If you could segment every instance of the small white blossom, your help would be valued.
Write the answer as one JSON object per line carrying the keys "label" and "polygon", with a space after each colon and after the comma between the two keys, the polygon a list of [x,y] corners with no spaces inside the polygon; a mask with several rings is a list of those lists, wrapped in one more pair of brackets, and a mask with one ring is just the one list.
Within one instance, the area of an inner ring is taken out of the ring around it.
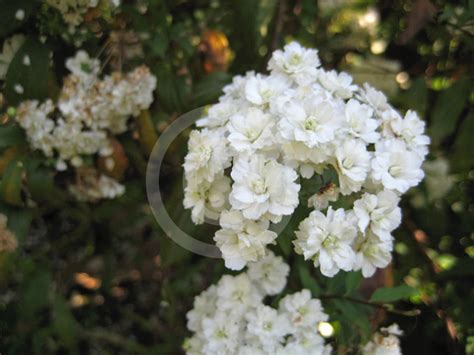
{"label": "small white blossom", "polygon": [[283,258],[279,256],[275,256],[272,252],[268,252],[266,256],[262,259],[248,264],[248,272],[250,279],[262,289],[266,295],[275,295],[281,292],[285,286],[289,271],[288,264],[284,263]]}
{"label": "small white blossom", "polygon": [[326,215],[318,211],[314,211],[304,220],[299,224],[299,229],[296,233],[297,238],[294,242],[296,252],[303,255],[305,260],[312,259],[315,266],[320,266],[321,271],[325,276],[332,277],[341,269],[347,271],[351,270],[355,261],[355,254],[351,246],[356,236],[357,232],[352,222],[342,208],[334,211],[330,206]]}
{"label": "small white blossom", "polygon": [[332,94],[343,99],[347,99],[353,96],[353,92],[357,89],[357,85],[352,85],[352,77],[348,74],[344,72],[337,73],[335,70],[328,71],[320,70],[318,73],[318,80],[321,85]]}

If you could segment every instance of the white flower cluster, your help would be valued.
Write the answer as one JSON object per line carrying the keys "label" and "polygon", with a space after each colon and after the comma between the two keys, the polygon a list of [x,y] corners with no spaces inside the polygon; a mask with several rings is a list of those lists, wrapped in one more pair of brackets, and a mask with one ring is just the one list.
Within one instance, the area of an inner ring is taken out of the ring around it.
{"label": "white flower cluster", "polygon": [[66,66],[73,73],[66,78],[56,106],[50,99],[41,104],[37,101],[25,101],[20,104],[17,111],[17,122],[25,129],[30,145],[35,149],[40,149],[47,157],[57,157],[57,170],[65,170],[67,161],[74,166],[81,166],[83,162],[82,156],[95,154],[110,155],[110,143],[107,135],[123,133],[127,128],[126,124],[130,116],[137,116],[141,110],[147,109],[153,101],[152,93],[156,86],[156,79],[146,67],[142,66],[125,75],[116,72],[102,80],[98,78],[100,64],[98,60],[89,58],[86,52],[80,50],[75,57],[67,60]]}
{"label": "white flower cluster", "polygon": [[402,353],[400,346],[400,341],[398,337],[402,335],[403,333],[399,328],[397,324],[393,324],[390,326],[385,328],[381,328],[379,332],[377,332],[373,335],[372,340],[367,343],[363,349],[361,354],[368,355],[401,355]]}
{"label": "white flower cluster", "polygon": [[[17,110],[16,120],[26,132],[27,138],[32,148],[40,150],[48,157],[56,160],[56,169],[60,171],[67,169],[67,163],[77,168],[83,165],[85,156],[95,155],[108,156],[113,152],[109,136],[122,133],[127,130],[127,121],[132,116],[136,116],[151,105],[156,84],[156,79],[144,65],[127,74],[115,73],[99,80],[100,62],[96,59],[91,59],[85,51],[78,51],[75,57],[67,60],[66,67],[73,73],[66,77],[56,105],[49,99],[43,103],[34,100],[21,102]],[[87,181],[80,184],[81,189],[73,188],[72,191],[85,193],[84,186],[92,186],[83,197],[90,200],[116,197],[124,192],[124,187],[110,177],[90,175]]]}
{"label": "white flower cluster", "polygon": [[324,311],[319,300],[311,298],[310,290],[305,290],[283,297],[280,301],[278,310],[266,305],[262,302],[266,296],[275,295],[281,292],[285,286],[290,267],[281,259],[270,252],[258,262],[249,263],[248,271],[235,276],[224,275],[217,284],[210,287],[194,299],[194,307],[187,315],[187,328],[195,334],[186,340],[184,346],[187,354],[237,354],[241,355],[278,354],[330,354],[331,348],[317,331],[319,323],[328,320],[328,316]]}
{"label": "white flower cluster", "polygon": [[[428,151],[429,138],[424,135],[424,123],[415,112],[408,111],[404,117],[389,105],[385,95],[366,84],[362,87],[353,84],[348,73],[322,70],[317,52],[294,42],[273,53],[268,66],[270,76],[252,73],[234,78],[233,83],[224,88],[224,94],[197,124],[202,129],[191,132],[184,165],[186,182],[185,193],[185,207],[191,209],[194,223],[203,223],[205,219],[220,216],[221,229],[214,238],[229,268],[240,269],[265,255],[266,245],[273,243],[277,235],[269,229],[269,224],[279,222],[283,216],[291,215],[299,203],[299,175],[307,180],[332,168],[338,175],[337,181],[326,181],[307,203],[316,209],[301,225],[294,243],[296,252],[313,261],[325,275],[332,276],[340,270],[361,270],[366,277],[372,275],[376,268],[386,266],[390,261],[393,242],[390,234],[400,223],[399,199],[409,188],[418,184],[424,176],[421,165]],[[351,210],[333,209],[329,203],[337,201],[340,195],[350,195],[355,202]]]}
{"label": "white flower cluster", "polygon": [[[99,0],[46,0],[46,3],[50,6],[57,9],[61,14],[65,22],[72,28],[79,25],[83,22],[85,13],[91,8],[99,7]],[[109,0],[105,2],[101,1],[112,7],[118,7],[120,4],[120,0]]]}

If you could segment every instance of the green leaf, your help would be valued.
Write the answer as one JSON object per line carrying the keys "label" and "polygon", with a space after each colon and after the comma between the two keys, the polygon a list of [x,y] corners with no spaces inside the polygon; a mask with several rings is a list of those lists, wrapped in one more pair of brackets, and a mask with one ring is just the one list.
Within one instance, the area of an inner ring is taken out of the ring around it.
{"label": "green leaf", "polygon": [[68,305],[64,299],[60,298],[56,298],[53,306],[53,310],[54,326],[57,334],[67,348],[71,351],[74,349],[77,344],[77,327],[78,325]]}
{"label": "green leaf", "polygon": [[194,90],[195,94],[193,102],[194,106],[201,106],[215,102],[222,93],[222,87],[229,82],[231,78],[229,74],[224,72],[216,71],[206,76],[200,81],[196,84]]}
{"label": "green leaf", "polygon": [[456,127],[456,123],[466,104],[471,88],[471,80],[468,78],[463,78],[444,91],[440,93],[433,110],[431,126],[429,128],[429,134],[434,144],[438,144],[446,137],[453,133]]}
{"label": "green leaf", "polygon": [[[41,3],[31,0],[2,0],[1,4],[1,8],[2,12],[1,15],[2,19],[0,22],[0,37],[4,37],[16,30],[18,28],[25,24],[28,19],[34,11],[35,6]],[[19,18],[21,15],[21,11],[23,11],[23,18]]]}
{"label": "green leaf", "polygon": [[306,263],[300,263],[298,266],[298,273],[303,287],[308,289],[311,291],[312,295],[316,297],[322,293],[322,291],[321,287],[317,284],[316,280],[312,277],[309,271],[308,271]]}
{"label": "green leaf", "polygon": [[350,294],[357,290],[363,278],[361,272],[350,272],[346,274],[345,282],[346,290],[346,294]]}
{"label": "green leaf", "polygon": [[334,300],[333,303],[341,312],[340,316],[344,321],[341,323],[345,325],[349,325],[352,329],[356,328],[363,338],[365,338],[371,333],[371,329],[369,319],[369,310],[367,306],[363,305],[356,304],[346,300]]}
{"label": "green leaf", "polygon": [[16,160],[12,160],[9,164],[5,172],[1,181],[0,188],[0,198],[9,204],[16,206],[22,206],[23,202],[21,196],[22,178],[24,170],[23,162]]}
{"label": "green leaf", "polygon": [[12,124],[0,125],[0,149],[6,148],[23,142],[25,141],[25,135],[23,130],[19,126]]}
{"label": "green leaf", "polygon": [[0,212],[6,215],[8,219],[8,227],[15,235],[20,242],[25,238],[29,230],[32,218],[31,210],[18,208],[5,204],[0,201]]}
{"label": "green leaf", "polygon": [[28,189],[31,194],[33,199],[38,202],[44,201],[51,197],[51,193],[53,189],[53,183],[54,181],[52,172],[47,169],[43,168],[39,168],[34,170],[28,171],[27,178],[27,183]]}
{"label": "green leaf", "polygon": [[[16,53],[9,66],[5,81],[5,95],[10,104],[14,105],[26,99],[33,99],[44,100],[48,95],[48,85],[50,77],[50,60],[48,47],[41,43],[36,39],[29,37]],[[29,60],[29,64],[25,65],[25,60]],[[20,87],[22,92],[17,91]]]}
{"label": "green leaf", "polygon": [[377,289],[372,295],[370,302],[387,303],[393,302],[401,300],[407,299],[411,296],[417,294],[417,290],[407,285],[402,285],[395,287],[386,287]]}
{"label": "green leaf", "polygon": [[36,311],[49,303],[49,294],[52,280],[51,273],[45,269],[34,272],[25,284],[25,288],[22,293],[20,312],[23,319],[34,319]]}

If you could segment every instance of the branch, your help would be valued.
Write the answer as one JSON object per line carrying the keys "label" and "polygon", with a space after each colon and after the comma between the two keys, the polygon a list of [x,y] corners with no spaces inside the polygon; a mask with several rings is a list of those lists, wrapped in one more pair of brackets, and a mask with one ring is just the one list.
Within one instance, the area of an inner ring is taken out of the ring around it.
{"label": "branch", "polygon": [[375,308],[381,309],[389,313],[410,317],[417,316],[422,313],[419,309],[415,309],[406,311],[394,309],[385,304],[374,302],[367,301],[350,297],[337,295],[323,295],[318,298],[323,299],[339,299],[354,303],[362,304],[368,306]]}

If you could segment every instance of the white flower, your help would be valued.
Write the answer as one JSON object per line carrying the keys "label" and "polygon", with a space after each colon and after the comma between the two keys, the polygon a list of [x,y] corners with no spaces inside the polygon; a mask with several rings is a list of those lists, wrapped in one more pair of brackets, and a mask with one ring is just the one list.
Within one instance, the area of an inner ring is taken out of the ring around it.
{"label": "white flower", "polygon": [[230,179],[226,176],[219,176],[214,181],[210,182],[206,180],[200,180],[191,178],[187,183],[185,189],[185,194],[183,203],[185,208],[192,209],[191,217],[195,224],[203,224],[205,217],[217,220],[219,219],[219,213],[227,207],[228,197],[230,190]]}
{"label": "white flower", "polygon": [[229,136],[228,139],[232,148],[239,152],[246,152],[251,153],[256,150],[265,148],[271,146],[274,141],[274,134],[273,129],[274,125],[273,118],[268,114],[256,108],[250,108],[242,113],[238,113],[232,116],[228,125]]}
{"label": "white flower", "polygon": [[291,354],[304,355],[329,355],[332,353],[332,349],[330,345],[326,345],[323,338],[315,332],[308,331],[303,334],[298,334],[297,337],[290,340],[281,351],[276,352],[277,355],[287,355]]}
{"label": "white flower", "polygon": [[75,57],[70,58],[66,60],[66,67],[72,74],[77,76],[87,85],[91,84],[98,74],[100,70],[100,61],[94,58],[90,58],[87,52],[83,50],[79,50],[75,55]]}
{"label": "white flower", "polygon": [[388,104],[386,96],[382,92],[377,90],[368,84],[364,82],[363,89],[359,90],[360,97],[362,101],[368,104],[380,115],[384,111],[389,109],[390,105]]}
{"label": "white flower", "polygon": [[362,355],[401,355],[400,341],[397,336],[402,334],[398,327],[399,326],[395,324],[387,328],[381,328],[381,332],[376,332],[370,342],[366,344],[362,350]]}
{"label": "white flower", "polygon": [[238,348],[238,343],[239,323],[230,318],[223,312],[219,312],[212,318],[205,318],[203,321],[203,334],[206,340],[206,341],[203,347],[203,353],[208,354],[213,354],[217,355],[224,354],[232,354]]}
{"label": "white flower", "polygon": [[245,96],[248,101],[255,105],[261,106],[264,105],[269,105],[271,100],[279,95],[283,92],[289,87],[289,83],[287,81],[284,76],[271,76],[269,77],[258,74],[255,76],[251,77],[246,81],[245,88]]}
{"label": "white flower", "polygon": [[365,146],[361,141],[355,140],[345,140],[342,144],[337,146],[335,152],[336,161],[335,166],[336,170],[338,173],[341,193],[345,195],[359,191],[366,178],[370,168],[370,155]]}
{"label": "white flower", "polygon": [[196,123],[197,127],[202,127],[215,128],[225,126],[231,116],[238,112],[239,106],[232,100],[227,100],[218,103],[210,107],[207,112],[207,117],[199,119]]}
{"label": "white flower", "polygon": [[254,312],[248,313],[246,317],[247,323],[247,336],[251,342],[254,337],[260,342],[265,350],[269,353],[273,352],[283,340],[289,329],[288,318],[281,314],[278,314],[277,310],[265,305],[258,305]]}
{"label": "white flower", "polygon": [[353,96],[353,92],[357,89],[357,85],[352,85],[352,77],[348,74],[344,72],[338,73],[334,70],[329,71],[319,70],[318,75],[318,80],[323,87],[331,93],[340,98],[345,99],[351,98]]}
{"label": "white flower", "polygon": [[329,183],[321,187],[320,191],[312,196],[308,200],[308,207],[312,207],[316,210],[322,210],[328,207],[329,202],[334,202],[338,199],[340,191],[338,187],[333,183]]}
{"label": "white flower", "polygon": [[236,276],[224,275],[219,281],[217,285],[217,298],[216,305],[217,307],[216,314],[225,313],[222,311],[228,311],[232,312],[234,318],[242,318],[246,315],[243,312],[249,307],[255,307],[255,305],[261,302],[263,296],[255,286],[251,282],[247,274],[243,273]]}
{"label": "white flower", "polygon": [[324,311],[320,301],[316,299],[311,298],[310,290],[304,289],[302,291],[286,296],[280,300],[279,307],[280,312],[288,317],[290,324],[298,330],[298,332],[303,333],[307,331],[312,331],[316,332],[317,326],[319,322],[328,320],[328,315]]}
{"label": "white flower", "polygon": [[233,270],[240,270],[250,261],[256,261],[266,253],[266,245],[273,243],[277,236],[276,233],[268,230],[268,222],[264,221],[257,222],[244,219],[240,211],[232,210],[230,211],[223,211],[221,215],[220,224],[223,229],[220,230],[215,233],[214,240],[221,251],[227,267]]}
{"label": "white flower", "polygon": [[282,257],[276,256],[271,252],[268,252],[266,256],[262,259],[248,264],[248,274],[251,280],[263,290],[266,295],[275,295],[281,292],[285,286],[289,271],[288,265],[284,262]]}
{"label": "white flower", "polygon": [[377,268],[385,268],[390,262],[392,257],[391,254],[393,247],[393,242],[390,240],[386,241],[382,241],[370,231],[365,236],[360,234],[355,244],[356,256],[354,270],[362,270],[363,277],[371,277],[375,272]]}
{"label": "white flower", "polygon": [[198,178],[202,178],[212,182],[215,176],[223,174],[225,168],[227,168],[230,164],[230,157],[228,151],[226,140],[219,131],[205,129],[201,131],[192,131],[189,138],[188,145],[189,152],[185,158],[184,168],[187,173],[192,173]]}
{"label": "white flower", "polygon": [[294,242],[296,252],[303,255],[305,260],[312,259],[315,266],[320,265],[322,274],[329,277],[333,276],[341,269],[348,271],[352,269],[355,259],[355,255],[351,245],[357,233],[356,229],[350,219],[346,214],[342,208],[334,211],[330,206],[326,215],[318,211],[314,211],[304,220],[299,224],[299,229],[296,233],[297,238]]}
{"label": "white flower", "polygon": [[306,49],[296,42],[291,42],[285,46],[283,51],[279,50],[274,52],[270,61],[269,60],[268,69],[275,73],[282,73],[287,75],[298,83],[304,84],[308,84],[315,80],[317,74],[317,70],[316,68],[320,66],[320,62],[317,50],[313,49]]}
{"label": "white flower", "polygon": [[375,156],[372,162],[372,178],[377,182],[381,182],[385,188],[395,190],[401,193],[406,192],[409,188],[418,184],[424,176],[423,170],[421,168],[422,159],[415,153],[411,152],[406,149],[406,145],[402,142],[397,140],[388,140],[376,144]]}
{"label": "white flower", "polygon": [[349,132],[353,137],[362,139],[366,143],[374,143],[378,140],[380,135],[376,130],[378,128],[378,124],[376,120],[372,118],[373,110],[369,107],[367,105],[361,104],[357,101],[353,99],[348,101],[345,110],[345,117]]}
{"label": "white flower", "polygon": [[25,36],[21,35],[14,35],[11,37],[6,39],[3,43],[3,48],[0,54],[0,80],[4,80],[11,62],[17,51],[18,51],[25,41]]}
{"label": "white flower", "polygon": [[342,125],[343,113],[338,110],[328,100],[323,100],[316,96],[311,96],[302,102],[296,101],[292,102],[285,107],[282,117],[279,123],[280,134],[286,139],[301,142],[311,148],[333,140],[337,129]]}
{"label": "white flower", "polygon": [[401,211],[398,205],[400,198],[392,191],[388,190],[384,190],[374,195],[375,194],[364,193],[360,199],[354,202],[354,212],[358,219],[358,226],[360,231],[364,233],[368,227],[376,235],[383,241],[391,241],[390,231],[391,232],[398,227],[401,221]]}
{"label": "white flower", "polygon": [[392,122],[391,126],[396,135],[402,139],[406,144],[407,148],[423,157],[428,154],[428,150],[427,146],[429,145],[430,141],[429,137],[423,134],[425,130],[425,122],[421,120],[418,116],[416,112],[408,110],[403,119]]}
{"label": "white flower", "polygon": [[252,219],[259,219],[267,213],[275,216],[290,215],[294,210],[298,203],[298,193],[301,186],[294,182],[297,178],[297,175],[293,169],[278,163],[273,159],[268,159],[259,154],[255,154],[248,158],[240,157],[234,164],[231,174],[234,184],[229,199],[233,208],[241,210],[245,218]]}
{"label": "white flower", "polygon": [[444,158],[440,157],[432,161],[426,161],[423,165],[423,169],[426,174],[425,183],[427,190],[429,200],[435,200],[439,199],[443,197],[450,191],[454,184],[456,180],[454,176],[449,174],[449,161]]}
{"label": "white flower", "polygon": [[202,319],[213,316],[215,312],[215,304],[217,300],[217,287],[213,285],[199,295],[195,297],[193,305],[193,309],[186,314],[187,321],[187,325],[188,329],[192,331],[197,332],[202,330]]}

